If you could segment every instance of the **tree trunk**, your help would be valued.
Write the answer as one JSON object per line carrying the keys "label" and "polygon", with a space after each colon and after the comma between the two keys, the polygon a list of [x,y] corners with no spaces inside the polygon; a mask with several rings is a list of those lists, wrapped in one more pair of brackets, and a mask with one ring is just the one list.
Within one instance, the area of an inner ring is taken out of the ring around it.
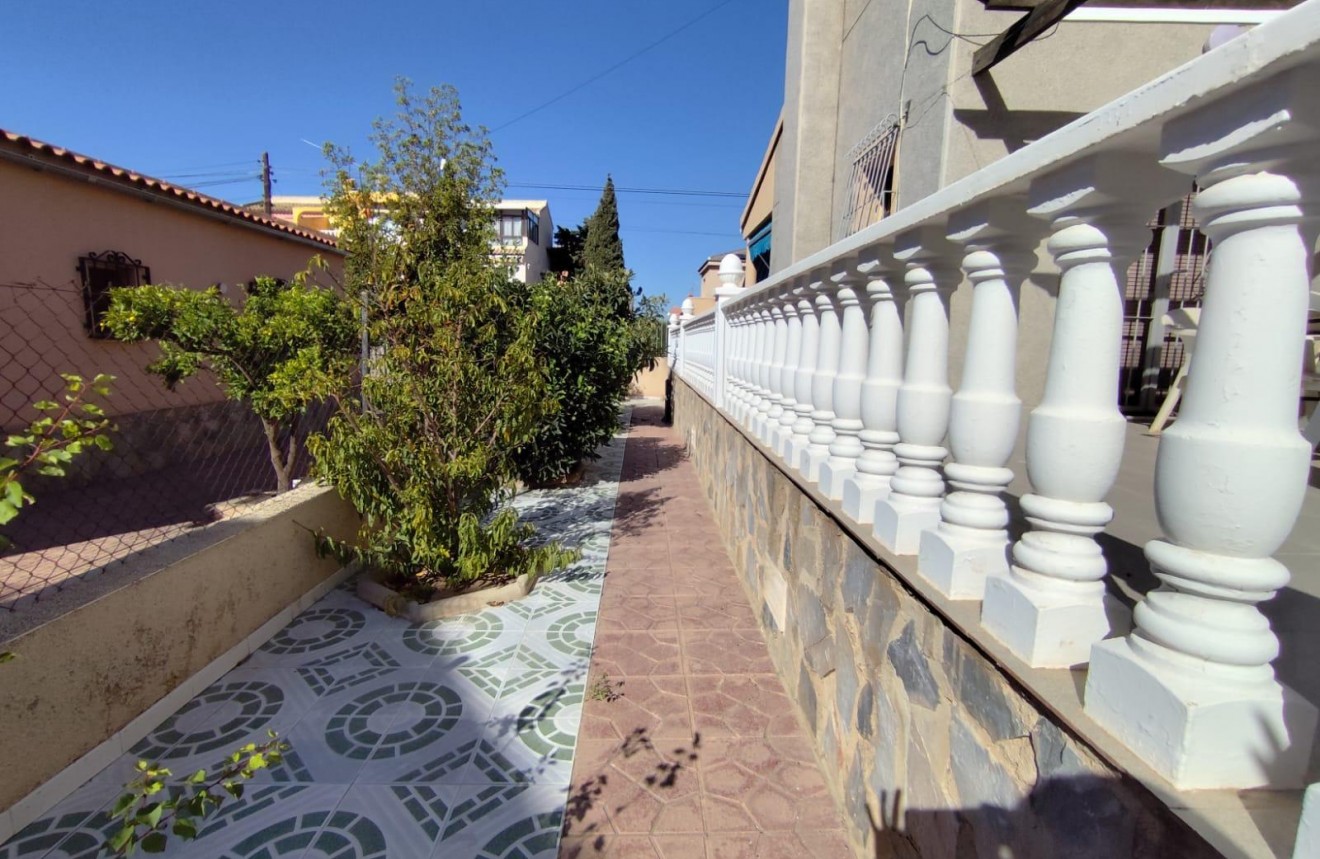
{"label": "tree trunk", "polygon": [[291,488],[290,463],[286,460],[279,441],[279,427],[275,422],[262,418],[262,424],[268,444],[270,460],[276,476],[277,486],[276,490],[277,494],[288,492]]}

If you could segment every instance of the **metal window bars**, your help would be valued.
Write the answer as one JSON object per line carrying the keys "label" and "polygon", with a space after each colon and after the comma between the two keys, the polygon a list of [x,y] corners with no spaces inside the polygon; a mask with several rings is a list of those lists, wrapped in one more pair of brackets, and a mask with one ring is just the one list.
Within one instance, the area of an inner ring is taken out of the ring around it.
{"label": "metal window bars", "polygon": [[893,160],[901,127],[897,115],[890,114],[867,133],[848,155],[848,160],[851,164],[847,186],[846,204],[835,239],[842,239],[879,220],[892,211],[893,185]]}

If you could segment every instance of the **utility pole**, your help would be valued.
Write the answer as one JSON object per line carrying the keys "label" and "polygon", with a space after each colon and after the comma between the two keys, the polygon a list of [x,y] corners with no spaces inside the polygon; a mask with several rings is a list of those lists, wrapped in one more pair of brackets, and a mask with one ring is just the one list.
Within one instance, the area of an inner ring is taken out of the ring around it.
{"label": "utility pole", "polygon": [[263,189],[263,212],[266,217],[272,216],[272,185],[271,172],[268,152],[263,152],[261,158],[261,174]]}

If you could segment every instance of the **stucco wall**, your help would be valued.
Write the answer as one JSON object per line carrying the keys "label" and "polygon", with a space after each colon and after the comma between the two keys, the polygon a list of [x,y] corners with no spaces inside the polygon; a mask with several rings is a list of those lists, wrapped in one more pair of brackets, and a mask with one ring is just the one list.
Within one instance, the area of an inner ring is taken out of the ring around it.
{"label": "stucco wall", "polygon": [[332,537],[347,538],[355,533],[359,517],[332,489],[308,485],[265,503],[242,518],[226,521],[149,550],[67,596],[70,600],[87,599],[87,589],[105,588],[100,597],[66,611],[59,598],[0,618],[0,642],[18,658],[0,667],[0,759],[6,763],[0,783],[0,812],[8,808],[75,760],[107,740],[166,695],[235,646],[338,569],[336,561],[316,557],[308,528],[324,528]]}
{"label": "stucco wall", "polygon": [[731,556],[758,615],[777,670],[813,736],[817,755],[849,827],[857,856],[997,857],[1184,858],[1219,856],[1142,785],[1114,769],[908,587],[682,380],[675,380],[676,427],[681,432]]}
{"label": "stucco wall", "polygon": [[192,378],[172,392],[142,370],[155,354],[155,346],[90,339],[85,329],[78,258],[90,252],[121,251],[149,266],[153,281],[203,288],[215,283],[229,284],[232,297],[242,296],[241,285],[258,275],[291,278],[319,253],[338,279],[343,259],[327,249],[319,251],[309,245],[65,177],[0,161],[0,188],[4,189],[0,215],[0,358],[4,383],[0,385],[0,423],[32,416],[24,406],[60,389],[59,371],[90,376],[103,371],[118,377],[106,409],[112,415],[213,402],[223,397],[209,378]]}

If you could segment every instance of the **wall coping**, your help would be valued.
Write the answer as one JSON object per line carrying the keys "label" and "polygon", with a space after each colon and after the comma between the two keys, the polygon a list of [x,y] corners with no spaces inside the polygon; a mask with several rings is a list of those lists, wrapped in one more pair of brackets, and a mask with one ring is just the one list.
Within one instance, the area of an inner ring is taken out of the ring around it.
{"label": "wall coping", "polygon": [[1252,790],[1179,791],[1084,713],[1082,696],[1086,675],[1085,669],[1040,669],[1028,665],[987,632],[980,622],[980,601],[950,601],[917,573],[917,556],[895,556],[878,541],[866,526],[860,526],[844,513],[840,502],[828,498],[795,469],[789,469],[776,453],[728,417],[712,400],[676,374],[674,380],[706,405],[799,490],[875,561],[971,646],[993,664],[1107,764],[1139,782],[1208,843],[1225,856],[1244,859],[1288,859],[1301,814],[1302,791]]}

